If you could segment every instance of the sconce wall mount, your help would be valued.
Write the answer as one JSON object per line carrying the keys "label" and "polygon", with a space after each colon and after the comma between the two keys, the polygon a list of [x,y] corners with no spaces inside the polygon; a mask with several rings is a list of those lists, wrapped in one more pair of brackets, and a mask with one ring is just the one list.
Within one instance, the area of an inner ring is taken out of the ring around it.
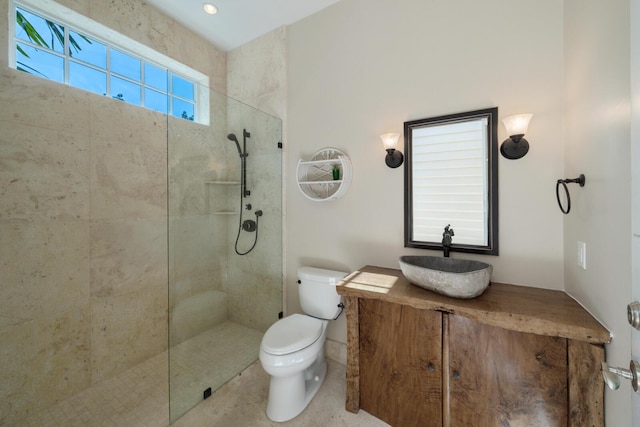
{"label": "sconce wall mount", "polygon": [[385,157],[385,162],[388,167],[392,168],[396,168],[402,165],[404,160],[403,155],[401,152],[395,149],[387,149],[387,153],[388,153]]}

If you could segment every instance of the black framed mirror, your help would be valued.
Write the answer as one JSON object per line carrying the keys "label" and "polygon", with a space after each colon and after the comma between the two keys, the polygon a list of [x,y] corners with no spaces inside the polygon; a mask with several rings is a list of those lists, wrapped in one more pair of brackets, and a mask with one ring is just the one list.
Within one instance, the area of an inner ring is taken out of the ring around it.
{"label": "black framed mirror", "polygon": [[442,243],[444,228],[449,225],[454,232],[450,251],[498,255],[498,144],[497,139],[498,107],[404,122],[405,154],[405,247],[439,250],[443,249]]}

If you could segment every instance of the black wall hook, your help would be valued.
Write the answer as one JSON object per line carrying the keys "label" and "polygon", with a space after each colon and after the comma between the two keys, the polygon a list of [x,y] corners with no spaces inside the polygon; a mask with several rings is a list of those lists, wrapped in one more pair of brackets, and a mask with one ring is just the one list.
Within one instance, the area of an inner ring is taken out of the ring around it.
{"label": "black wall hook", "polygon": [[[578,178],[572,179],[558,179],[556,186],[556,195],[558,204],[560,209],[564,214],[569,214],[571,207],[571,200],[569,191],[567,185],[569,183],[579,183],[580,187],[584,187],[585,183],[585,174],[580,174]],[[567,200],[567,206],[566,211],[563,206],[560,199],[560,194],[559,190],[561,184],[564,188]]]}

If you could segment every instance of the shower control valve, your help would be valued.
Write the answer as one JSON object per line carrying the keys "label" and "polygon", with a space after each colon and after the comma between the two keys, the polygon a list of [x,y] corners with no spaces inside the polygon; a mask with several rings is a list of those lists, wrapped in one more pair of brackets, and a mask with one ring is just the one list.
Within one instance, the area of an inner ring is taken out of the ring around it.
{"label": "shower control valve", "polygon": [[252,205],[249,203],[245,205],[246,209],[247,210],[252,210]]}

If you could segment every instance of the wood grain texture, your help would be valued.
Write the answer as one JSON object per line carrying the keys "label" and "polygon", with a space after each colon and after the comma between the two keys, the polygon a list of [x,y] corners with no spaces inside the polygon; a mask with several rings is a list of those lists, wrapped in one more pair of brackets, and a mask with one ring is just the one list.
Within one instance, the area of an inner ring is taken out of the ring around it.
{"label": "wood grain texture", "polygon": [[345,310],[347,318],[347,364],[346,373],[347,389],[345,409],[350,412],[357,413],[360,408],[360,392],[359,351],[359,344],[360,340],[359,333],[359,302],[357,297],[345,297]]}
{"label": "wood grain texture", "polygon": [[605,359],[604,346],[594,345],[578,341],[569,340],[568,353],[569,379],[569,427],[604,427],[604,385],[601,370],[601,364]]}
{"label": "wood grain texture", "polygon": [[544,289],[496,283],[492,283],[482,296],[469,300],[456,299],[437,294],[409,283],[400,270],[369,266],[365,266],[344,279],[336,289],[340,295],[381,300],[410,306],[419,309],[435,310],[461,315],[484,324],[495,326],[515,331],[572,339],[595,344],[610,343],[610,333],[573,299],[563,292]]}
{"label": "wood grain texture", "polygon": [[449,315],[450,353],[450,414],[452,426],[475,426],[479,427],[502,426],[551,427],[558,426],[567,426],[567,339],[509,331],[502,328],[481,324],[461,316]]}
{"label": "wood grain texture", "polygon": [[449,316],[443,313],[442,320],[442,333],[443,337],[442,358],[442,369],[443,374],[442,383],[443,384],[442,397],[443,427],[451,427],[450,404],[450,375],[446,374],[450,371],[450,349],[449,345],[450,341],[449,330]]}
{"label": "wood grain texture", "polygon": [[408,306],[385,303],[379,300],[359,300],[360,328],[360,407],[368,412],[393,426],[418,426],[425,427],[442,425],[442,387],[441,352],[442,314],[434,311],[418,310]]}

